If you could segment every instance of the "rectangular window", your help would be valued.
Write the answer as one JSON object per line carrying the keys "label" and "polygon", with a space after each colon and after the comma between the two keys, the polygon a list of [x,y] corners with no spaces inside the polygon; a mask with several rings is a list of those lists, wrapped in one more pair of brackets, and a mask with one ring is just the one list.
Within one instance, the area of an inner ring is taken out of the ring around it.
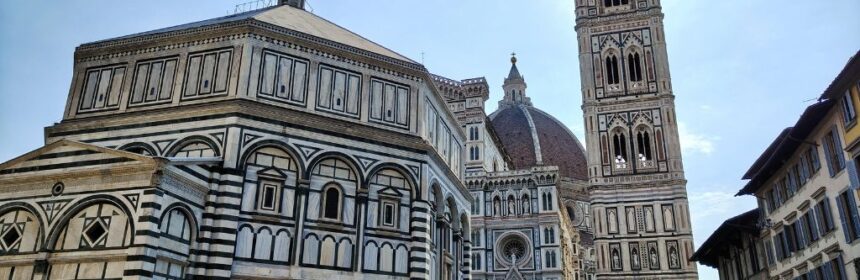
{"label": "rectangular window", "polygon": [[146,104],[165,103],[170,101],[172,96],[173,88],[178,58],[161,58],[158,59],[140,62],[136,63],[134,78],[132,85],[132,94],[129,103],[130,106]]}
{"label": "rectangular window", "polygon": [[319,83],[317,91],[317,100],[316,108],[327,111],[345,115],[355,118],[359,117],[359,107],[361,95],[361,76],[357,73],[325,65],[320,65],[319,76]]}
{"label": "rectangular window", "polygon": [[810,175],[810,170],[808,161],[808,157],[804,154],[805,155],[802,155],[798,164],[799,166],[799,171],[801,184],[805,184],[809,179]]}
{"label": "rectangular window", "polygon": [[228,81],[232,62],[232,49],[223,49],[221,50],[207,51],[189,54],[187,61],[188,62],[183,89],[183,98],[193,98],[210,96],[215,95],[226,94]]}
{"label": "rectangular window", "polygon": [[425,128],[427,131],[427,136],[428,142],[432,145],[436,146],[438,148],[436,144],[437,131],[437,127],[436,123],[438,118],[438,115],[434,108],[428,105],[427,110],[425,124]]}
{"label": "rectangular window", "polygon": [[785,258],[784,247],[783,248],[782,234],[781,232],[777,232],[774,237],[773,240],[774,246],[776,250],[776,256],[777,260],[781,261]]}
{"label": "rectangular window", "polygon": [[114,66],[107,66],[87,69],[85,73],[85,78],[81,92],[80,99],[79,112],[85,112],[105,110],[118,108],[126,66],[124,65],[116,65]]}
{"label": "rectangular window", "polygon": [[837,129],[834,127],[822,140],[825,151],[825,158],[827,162],[831,178],[839,172],[845,167],[845,160],[843,155],[841,142],[839,136]]}
{"label": "rectangular window", "polygon": [[280,186],[279,184],[267,181],[263,181],[259,190],[260,194],[258,198],[258,209],[262,210],[271,211],[277,211],[277,207],[279,199]]}
{"label": "rectangular window", "polygon": [[381,225],[388,227],[396,227],[397,211],[397,203],[393,201],[381,201],[382,209],[381,219],[382,217]]}
{"label": "rectangular window", "polygon": [[806,228],[804,233],[807,239],[810,244],[819,239],[820,231],[819,233],[818,226],[816,218],[815,220],[814,209],[810,208],[804,215],[805,224],[804,224]]}
{"label": "rectangular window", "polygon": [[284,101],[304,105],[306,97],[306,86],[308,82],[308,61],[300,58],[268,50],[262,51],[262,61],[260,68],[258,87],[258,96],[277,101]]}
{"label": "rectangular window", "polygon": [[811,146],[807,151],[807,158],[809,165],[809,171],[810,177],[816,173],[820,168],[820,163],[817,148],[817,146]]}
{"label": "rectangular window", "polygon": [[851,243],[855,240],[860,238],[860,217],[858,214],[858,209],[856,200],[854,190],[848,190],[841,193],[837,198],[837,202],[840,218],[841,228],[845,236],[847,243]]}
{"label": "rectangular window", "polygon": [[824,197],[815,207],[815,212],[818,228],[822,237],[834,229],[834,225],[830,208],[829,198]]}
{"label": "rectangular window", "polygon": [[399,127],[408,128],[410,111],[410,89],[408,86],[376,78],[371,78],[371,91],[370,105],[371,111],[370,120],[389,125],[393,125]]}
{"label": "rectangular window", "polygon": [[854,105],[852,99],[850,90],[846,90],[845,94],[843,95],[841,100],[844,122],[847,124],[853,123],[856,118],[856,113]]}

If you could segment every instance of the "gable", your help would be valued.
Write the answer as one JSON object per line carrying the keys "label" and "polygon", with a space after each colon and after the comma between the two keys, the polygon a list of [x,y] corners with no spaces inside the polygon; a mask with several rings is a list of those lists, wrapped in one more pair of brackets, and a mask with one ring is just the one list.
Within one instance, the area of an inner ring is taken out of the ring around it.
{"label": "gable", "polygon": [[154,164],[155,160],[153,158],[131,153],[68,140],[59,140],[4,163],[0,164],[0,176],[12,174],[29,174],[37,172],[58,172],[70,169],[79,169],[96,166],[120,164],[124,165],[141,164]]}

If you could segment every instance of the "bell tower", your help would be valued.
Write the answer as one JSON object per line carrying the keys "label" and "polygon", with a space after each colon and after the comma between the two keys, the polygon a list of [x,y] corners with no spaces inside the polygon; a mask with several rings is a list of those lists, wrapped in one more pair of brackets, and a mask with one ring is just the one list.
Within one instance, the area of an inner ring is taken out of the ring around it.
{"label": "bell tower", "polygon": [[669,70],[660,0],[575,0],[580,67],[590,189],[595,230],[595,249],[597,253],[597,278],[602,279],[656,278],[663,279],[698,279],[695,263],[687,261],[694,251],[687,196],[675,111],[674,98]]}

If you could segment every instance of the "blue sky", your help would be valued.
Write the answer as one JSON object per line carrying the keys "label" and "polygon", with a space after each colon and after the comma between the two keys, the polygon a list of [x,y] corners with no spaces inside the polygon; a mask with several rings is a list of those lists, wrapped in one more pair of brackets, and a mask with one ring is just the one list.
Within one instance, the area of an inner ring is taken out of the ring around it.
{"label": "blue sky", "polygon": [[[750,197],[734,198],[733,194],[742,186],[741,175],[780,130],[793,123],[805,107],[825,89],[851,55],[860,48],[860,0],[793,1],[733,0],[709,1],[663,0],[669,55],[683,148],[696,244],[705,240],[721,221],[756,206]],[[491,86],[490,112],[502,95],[500,85],[509,68],[509,53],[517,52],[518,66],[529,86],[527,93],[537,107],[554,115],[582,138],[581,98],[572,0],[556,1],[412,1],[396,0],[374,1],[308,1],[315,13],[415,60],[424,62],[429,71],[456,79],[485,76]],[[181,1],[35,0],[6,2],[0,10],[0,161],[5,161],[43,145],[43,128],[61,119],[69,89],[74,48],[82,43],[229,14],[240,0]],[[715,270],[700,268],[701,279],[717,279]]]}

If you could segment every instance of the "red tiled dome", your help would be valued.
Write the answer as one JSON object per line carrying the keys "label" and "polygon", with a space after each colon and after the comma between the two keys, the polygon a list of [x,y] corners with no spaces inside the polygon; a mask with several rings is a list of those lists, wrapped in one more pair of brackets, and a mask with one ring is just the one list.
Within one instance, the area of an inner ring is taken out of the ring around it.
{"label": "red tiled dome", "polygon": [[[560,175],[565,177],[582,180],[588,180],[587,165],[584,148],[577,138],[564,125],[548,114],[534,107],[523,104],[502,107],[490,116],[492,125],[504,149],[511,159],[514,169],[522,169],[540,165],[551,165],[558,166]],[[539,163],[535,151],[540,150],[541,163]],[[539,141],[533,141],[535,136]]]}

